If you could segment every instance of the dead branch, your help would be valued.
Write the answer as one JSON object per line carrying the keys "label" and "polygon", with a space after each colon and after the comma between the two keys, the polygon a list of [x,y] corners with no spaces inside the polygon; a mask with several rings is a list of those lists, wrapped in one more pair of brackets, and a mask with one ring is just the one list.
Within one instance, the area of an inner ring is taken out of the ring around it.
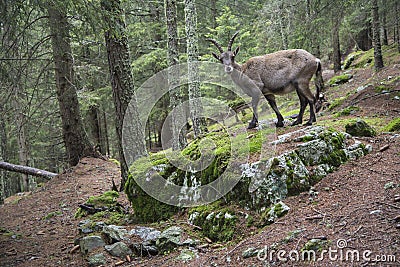
{"label": "dead branch", "polygon": [[58,175],[58,174],[39,169],[31,167],[20,165],[12,164],[7,162],[1,161],[0,162],[0,169],[3,169],[8,171],[21,173],[30,175],[34,176],[43,177],[49,180],[54,177]]}

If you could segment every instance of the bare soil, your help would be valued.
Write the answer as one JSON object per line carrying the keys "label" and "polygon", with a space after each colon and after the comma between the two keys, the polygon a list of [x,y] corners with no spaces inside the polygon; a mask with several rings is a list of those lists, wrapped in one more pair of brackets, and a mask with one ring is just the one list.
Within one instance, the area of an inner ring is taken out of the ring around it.
{"label": "bare soil", "polygon": [[[400,201],[400,136],[395,134],[382,133],[375,138],[359,138],[365,143],[371,144],[374,149],[372,153],[360,159],[348,162],[329,175],[316,185],[312,193],[306,192],[283,201],[290,207],[289,213],[274,224],[261,229],[249,228],[243,224],[238,232],[247,234],[238,237],[229,244],[209,244],[203,239],[196,259],[186,263],[175,260],[179,250],[166,255],[143,258],[133,258],[130,263],[126,262],[119,266],[203,266],[400,266]],[[87,266],[86,261],[79,252],[70,252],[78,235],[77,224],[81,219],[74,218],[77,207],[87,200],[89,196],[98,195],[111,189],[112,180],[119,182],[119,169],[113,162],[92,158],[85,158],[75,167],[56,177],[34,192],[20,196],[12,196],[4,205],[0,206],[0,266]],[[379,118],[384,123],[400,115],[400,100],[394,100],[395,93],[377,95],[374,86],[387,77],[398,77],[400,73],[399,67],[391,66],[374,75],[368,70],[359,70],[355,72],[353,81],[341,87],[328,89],[327,93],[330,100],[345,95],[349,92],[354,92],[335,111],[354,104],[361,107],[361,111],[347,117],[370,117]],[[299,251],[311,238],[319,238],[327,241],[325,249],[337,250],[336,259],[332,260],[327,254],[319,261],[279,261],[276,251],[281,250],[287,253],[280,256],[287,259],[290,251]],[[251,247],[259,249],[267,247],[269,252],[276,250],[265,260],[254,257],[244,259],[241,253]],[[166,223],[174,225],[187,225],[183,213]],[[321,126],[334,119],[333,113],[327,112],[319,119]],[[346,257],[346,252],[358,250],[360,259],[352,262]],[[368,83],[373,85],[358,93],[354,93],[355,88]],[[114,266],[120,259],[109,257],[110,266]],[[121,194],[120,201],[123,205],[128,206],[125,195]],[[367,259],[361,257],[364,251],[370,252]],[[391,89],[400,90],[399,81]],[[277,133],[292,131],[290,126]],[[379,151],[384,145],[389,145],[388,149]],[[344,125],[338,125],[343,130]]]}

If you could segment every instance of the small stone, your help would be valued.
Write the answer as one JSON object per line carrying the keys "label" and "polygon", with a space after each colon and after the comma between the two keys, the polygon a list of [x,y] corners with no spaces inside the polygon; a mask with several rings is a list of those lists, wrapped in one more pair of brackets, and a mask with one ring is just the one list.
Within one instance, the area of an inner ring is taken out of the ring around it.
{"label": "small stone", "polygon": [[257,255],[259,251],[259,250],[253,247],[251,247],[242,252],[242,256],[244,259],[247,258],[253,257]]}
{"label": "small stone", "polygon": [[143,257],[150,256],[154,256],[158,254],[158,250],[157,247],[149,243],[145,242],[141,244],[133,244],[132,247],[133,252],[136,256]]}
{"label": "small stone", "polygon": [[370,212],[370,215],[374,215],[382,213],[382,211],[380,210],[374,210]]}
{"label": "small stone", "polygon": [[106,263],[106,258],[103,253],[99,253],[101,254],[96,254],[89,257],[88,260],[89,266],[93,267],[103,265],[107,264]]}
{"label": "small stone", "polygon": [[148,241],[155,240],[159,237],[161,233],[160,231],[155,229],[156,228],[138,226],[130,231],[129,234],[130,235],[136,235],[140,237],[143,241]]}
{"label": "small stone", "polygon": [[182,261],[190,261],[196,258],[197,256],[196,252],[192,250],[188,249],[185,249],[181,251],[181,254],[175,259]]}
{"label": "small stone", "polygon": [[81,251],[84,254],[86,254],[99,247],[102,247],[106,244],[100,236],[87,236],[82,238],[81,238],[79,243]]}
{"label": "small stone", "polygon": [[127,235],[127,231],[124,227],[120,226],[112,225],[104,226],[102,232],[106,238],[107,243],[111,244],[117,242],[122,241],[125,237]]}
{"label": "small stone", "polygon": [[106,251],[107,251],[113,256],[120,257],[118,258],[123,258],[127,256],[132,254],[132,252],[131,250],[125,243],[121,242],[117,242],[117,243],[110,245],[105,246]]}

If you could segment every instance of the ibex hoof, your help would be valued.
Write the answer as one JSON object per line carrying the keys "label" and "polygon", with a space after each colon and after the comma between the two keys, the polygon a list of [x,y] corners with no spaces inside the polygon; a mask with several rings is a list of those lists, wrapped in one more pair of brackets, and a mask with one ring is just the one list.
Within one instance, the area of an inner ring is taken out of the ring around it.
{"label": "ibex hoof", "polygon": [[257,124],[255,123],[249,123],[249,127],[248,125],[247,129],[253,129],[257,127]]}
{"label": "ibex hoof", "polygon": [[305,126],[311,126],[312,124],[312,122],[308,121],[308,122],[303,125]]}
{"label": "ibex hoof", "polygon": [[296,121],[298,120],[295,121],[290,125],[293,126],[299,125],[303,122],[299,121]]}
{"label": "ibex hoof", "polygon": [[284,125],[283,121],[279,121],[276,123],[276,127],[283,127]]}

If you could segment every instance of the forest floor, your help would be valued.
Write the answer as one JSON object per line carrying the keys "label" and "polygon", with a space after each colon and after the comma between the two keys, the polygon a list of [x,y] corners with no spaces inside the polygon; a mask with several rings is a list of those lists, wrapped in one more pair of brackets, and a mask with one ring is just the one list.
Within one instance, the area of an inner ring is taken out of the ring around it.
{"label": "forest floor", "polygon": [[[400,266],[400,186],[400,138],[398,134],[381,132],[375,137],[359,139],[373,146],[373,152],[366,156],[343,165],[314,186],[314,191],[319,193],[312,196],[307,192],[289,198],[284,201],[290,208],[290,212],[272,225],[249,232],[244,236],[239,236],[228,244],[210,244],[202,246],[196,258],[187,263],[175,260],[180,251],[172,252],[166,255],[132,259],[131,263],[127,262],[119,266],[204,266]],[[74,217],[77,207],[90,197],[111,190],[112,180],[119,181],[119,169],[115,163],[99,159],[85,158],[75,167],[56,177],[34,192],[8,198],[5,205],[0,206],[0,266],[86,266],[87,262],[78,251],[71,253],[75,240],[78,236],[77,224],[81,220]],[[343,130],[345,120],[357,117],[369,119],[377,128],[382,127],[393,118],[400,117],[400,100],[393,97],[399,96],[400,82],[395,83],[389,93],[378,94],[375,87],[391,77],[400,77],[400,65],[387,67],[377,74],[368,69],[359,69],[353,72],[354,77],[352,81],[342,86],[328,88],[327,94],[330,100],[348,95],[335,110],[357,105],[361,110],[339,119],[333,111],[325,112],[318,119],[318,125],[332,126]],[[278,260],[277,250],[285,251],[284,258],[288,259],[289,253],[293,258],[311,238],[317,238],[330,240],[329,246],[332,250],[333,255],[323,254],[320,261],[289,261],[285,262]],[[261,257],[242,258],[242,252],[249,248],[266,248],[270,248],[267,259]],[[184,213],[170,220],[169,224],[184,225]],[[128,208],[129,204],[125,195],[121,194],[119,202]],[[359,254],[359,261],[350,262],[353,255],[356,249]],[[291,131],[296,128],[287,127],[279,130],[279,134]],[[358,92],[354,89],[366,84],[371,84]],[[270,255],[275,264],[268,264]],[[120,260],[115,258],[110,261],[114,264]],[[387,144],[387,149],[380,151]],[[370,259],[363,259],[363,255]]]}

